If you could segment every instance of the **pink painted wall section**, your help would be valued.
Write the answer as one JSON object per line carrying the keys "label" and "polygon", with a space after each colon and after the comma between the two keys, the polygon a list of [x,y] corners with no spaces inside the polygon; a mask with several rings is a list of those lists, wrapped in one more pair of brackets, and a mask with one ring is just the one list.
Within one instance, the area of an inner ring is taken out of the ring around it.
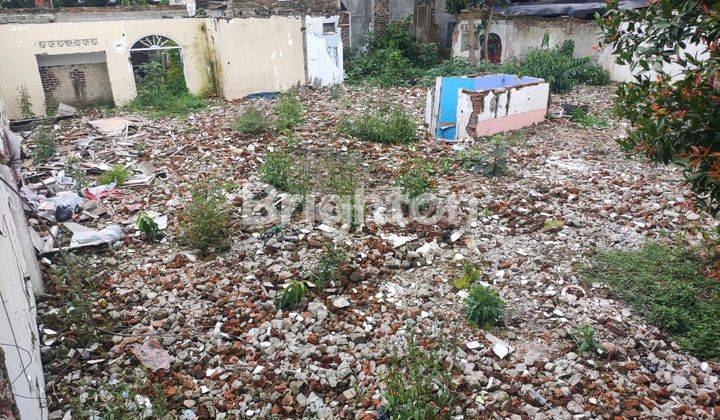
{"label": "pink painted wall section", "polygon": [[488,136],[510,130],[514,130],[544,121],[546,113],[546,108],[532,111],[516,114],[496,119],[491,119],[479,122],[478,123],[475,130],[477,136]]}

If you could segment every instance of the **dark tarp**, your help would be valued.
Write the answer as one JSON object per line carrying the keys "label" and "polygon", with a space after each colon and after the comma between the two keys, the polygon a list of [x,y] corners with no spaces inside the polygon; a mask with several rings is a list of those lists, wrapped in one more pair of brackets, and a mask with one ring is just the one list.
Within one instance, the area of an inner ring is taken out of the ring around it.
{"label": "dark tarp", "polygon": [[[497,9],[498,14],[506,16],[543,16],[547,17],[564,16],[569,16],[581,18],[590,18],[597,12],[602,12],[606,7],[606,3],[602,1],[562,0],[540,0],[528,2],[511,2],[508,7]],[[649,0],[620,0],[620,7],[624,9],[638,8],[647,6]]]}

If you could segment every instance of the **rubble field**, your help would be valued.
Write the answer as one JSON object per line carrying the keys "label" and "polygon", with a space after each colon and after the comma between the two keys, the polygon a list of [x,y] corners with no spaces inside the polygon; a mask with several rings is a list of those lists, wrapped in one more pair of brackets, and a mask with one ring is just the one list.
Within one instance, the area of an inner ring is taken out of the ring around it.
{"label": "rubble field", "polygon": [[[610,116],[613,87],[579,87],[568,94],[552,96],[551,112],[558,113],[561,103],[586,104],[594,115],[605,115],[610,125],[603,128],[583,127],[565,118],[556,118],[503,136],[508,162],[504,175],[491,178],[463,167],[454,158],[465,145],[441,144],[428,135],[423,124],[425,88],[351,87],[299,91],[306,119],[292,134],[245,136],[233,130],[234,121],[249,102],[268,113],[277,99],[259,98],[233,103],[210,101],[208,108],[185,117],[151,120],[123,110],[93,111],[56,123],[57,154],[49,163],[25,168],[32,191],[40,192],[50,175],[57,184],[72,173],[59,174],[71,158],[90,174],[121,163],[132,168],[128,184],[111,190],[95,190],[98,200],[87,200],[76,224],[101,231],[113,223],[122,227],[123,238],[108,247],[82,247],[73,252],[87,265],[82,278],[95,286],[87,292],[98,339],[76,346],[75,332],[62,323],[64,303],[51,280],[61,261],[50,249],[43,262],[49,296],[39,299],[38,310],[51,419],[67,417],[74,403],[114,399],[108,390],[127,383],[120,395],[153,406],[152,392],[162,394],[170,416],[185,418],[387,418],[382,394],[387,371],[406,350],[409,337],[440,355],[454,382],[455,418],[719,417],[718,364],[683,354],[671,340],[597,285],[583,282],[578,270],[598,248],[636,249],[648,240],[658,240],[716,224],[708,215],[694,213],[679,169],[653,166],[624,154],[614,140],[624,135],[627,124]],[[308,167],[315,182],[334,164],[352,162],[368,203],[364,225],[348,232],[326,223],[307,223],[299,210],[286,222],[248,223],[242,207],[273,192],[258,176],[265,152],[288,146]],[[414,221],[395,223],[382,202],[397,191],[396,180],[404,162],[421,157],[434,165],[437,198],[458,197],[459,220],[425,224]],[[190,191],[202,180],[222,187],[234,211],[230,250],[203,258],[178,240]],[[382,105],[405,109],[417,118],[419,141],[395,146],[373,143],[339,134],[337,127],[343,116],[357,117]],[[507,304],[502,323],[486,330],[466,321],[464,298],[468,293],[453,286],[465,260],[481,269],[481,283],[493,286]],[[348,253],[338,280],[308,293],[297,309],[277,310],[273,299],[288,280],[305,278],[325,247],[332,243]],[[135,231],[138,212],[149,212],[165,225],[161,242],[146,241]],[[587,324],[595,328],[601,352],[580,355],[569,330]],[[130,127],[92,126],[88,122],[113,116],[131,121]],[[58,230],[60,243],[66,243],[76,225]],[[468,216],[471,201],[478,204],[477,221]],[[45,224],[36,218],[30,221],[45,235]]]}

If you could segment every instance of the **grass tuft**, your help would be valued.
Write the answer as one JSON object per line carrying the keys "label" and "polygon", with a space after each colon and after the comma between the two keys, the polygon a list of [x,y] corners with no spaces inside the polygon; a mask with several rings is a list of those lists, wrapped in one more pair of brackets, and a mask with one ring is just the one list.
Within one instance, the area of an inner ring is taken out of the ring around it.
{"label": "grass tuft", "polygon": [[282,191],[294,194],[304,195],[308,193],[310,189],[310,179],[309,175],[303,166],[285,149],[279,149],[279,150],[267,153],[263,163],[260,168],[260,176],[263,181]]}
{"label": "grass tuft", "polygon": [[346,118],[340,123],[340,131],[345,134],[364,140],[387,144],[405,144],[417,141],[417,127],[413,118],[411,115],[399,109],[396,109],[388,113],[381,110],[374,113],[369,113],[359,118],[354,119]]}
{"label": "grass tuft", "polygon": [[267,131],[267,123],[261,110],[251,106],[249,106],[244,111],[237,119],[234,125],[235,131],[247,135],[253,135],[260,134]]}
{"label": "grass tuft", "polygon": [[273,123],[274,128],[279,131],[291,130],[303,122],[303,109],[300,100],[296,91],[290,91],[283,94],[278,101],[274,108],[275,116]]}
{"label": "grass tuft", "polygon": [[326,283],[337,280],[338,276],[338,266],[347,259],[347,253],[342,249],[336,248],[333,244],[329,244],[324,250],[313,269],[311,277],[313,282],[319,289],[323,288]]}
{"label": "grass tuft", "polygon": [[447,418],[456,404],[455,387],[449,368],[445,366],[438,352],[422,349],[412,337],[409,342],[407,352],[401,356],[395,356],[389,366],[388,375],[384,378],[385,388],[383,395],[388,413],[392,419],[426,419]]}

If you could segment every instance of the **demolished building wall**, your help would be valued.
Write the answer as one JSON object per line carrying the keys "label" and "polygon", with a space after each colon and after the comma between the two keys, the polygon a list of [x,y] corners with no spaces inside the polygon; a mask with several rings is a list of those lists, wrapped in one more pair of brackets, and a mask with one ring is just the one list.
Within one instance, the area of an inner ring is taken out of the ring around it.
{"label": "demolished building wall", "polygon": [[[6,102],[10,119],[23,119],[20,105],[21,91],[26,90],[34,115],[44,115],[48,93],[59,92],[52,99],[78,98],[90,99],[104,98],[99,81],[106,77],[114,105],[122,106],[136,97],[136,82],[130,59],[133,44],[150,34],[168,38],[180,47],[185,79],[189,92],[198,96],[216,89],[225,99],[234,100],[253,93],[283,91],[306,82],[303,19],[299,17],[273,16],[268,18],[239,18],[233,19],[193,18],[138,20],[122,20],[64,23],[10,24],[0,25],[0,53],[14,59],[0,61],[0,90]],[[333,22],[337,30],[337,16],[319,20],[321,37],[311,40],[311,45],[326,44],[324,52],[313,56],[327,64],[333,60],[335,65],[329,72],[315,68],[314,76],[322,79],[324,84],[342,80],[342,44],[339,35],[323,34],[323,22]],[[62,80],[72,86],[57,87]],[[107,73],[94,76],[105,68]],[[49,61],[58,66],[46,66]]]}
{"label": "demolished building wall", "polygon": [[[0,248],[0,313],[0,383],[0,416],[12,415],[7,418],[17,415],[24,419],[45,419],[48,414],[37,324],[34,287],[31,280],[34,275],[39,275],[39,269],[34,250],[25,245],[31,243],[30,234],[20,199],[16,194],[16,177],[11,167],[15,151],[10,150],[7,123],[7,114],[0,98],[0,157],[3,163],[0,168]],[[2,380],[6,377],[10,382]]]}
{"label": "demolished building wall", "polygon": [[155,34],[170,38],[181,46],[184,72],[188,89],[192,94],[201,94],[212,87],[207,59],[207,43],[204,30],[205,19],[154,19],[150,20],[124,20],[112,21],[34,24],[14,24],[0,25],[0,51],[4,56],[14,58],[0,62],[0,85],[11,119],[22,118],[19,105],[20,94],[18,89],[25,88],[32,104],[32,111],[37,115],[45,115],[45,94],[38,65],[38,57],[63,54],[67,55],[104,52],[114,105],[124,105],[136,96],[136,88],[129,50],[136,41],[145,36]]}
{"label": "demolished building wall", "polygon": [[273,16],[266,19],[254,18],[223,20],[207,19],[208,36],[217,65],[217,76],[223,98],[230,100],[238,99],[253,93],[282,91],[305,83],[305,55],[303,46],[302,19],[298,17]]}

